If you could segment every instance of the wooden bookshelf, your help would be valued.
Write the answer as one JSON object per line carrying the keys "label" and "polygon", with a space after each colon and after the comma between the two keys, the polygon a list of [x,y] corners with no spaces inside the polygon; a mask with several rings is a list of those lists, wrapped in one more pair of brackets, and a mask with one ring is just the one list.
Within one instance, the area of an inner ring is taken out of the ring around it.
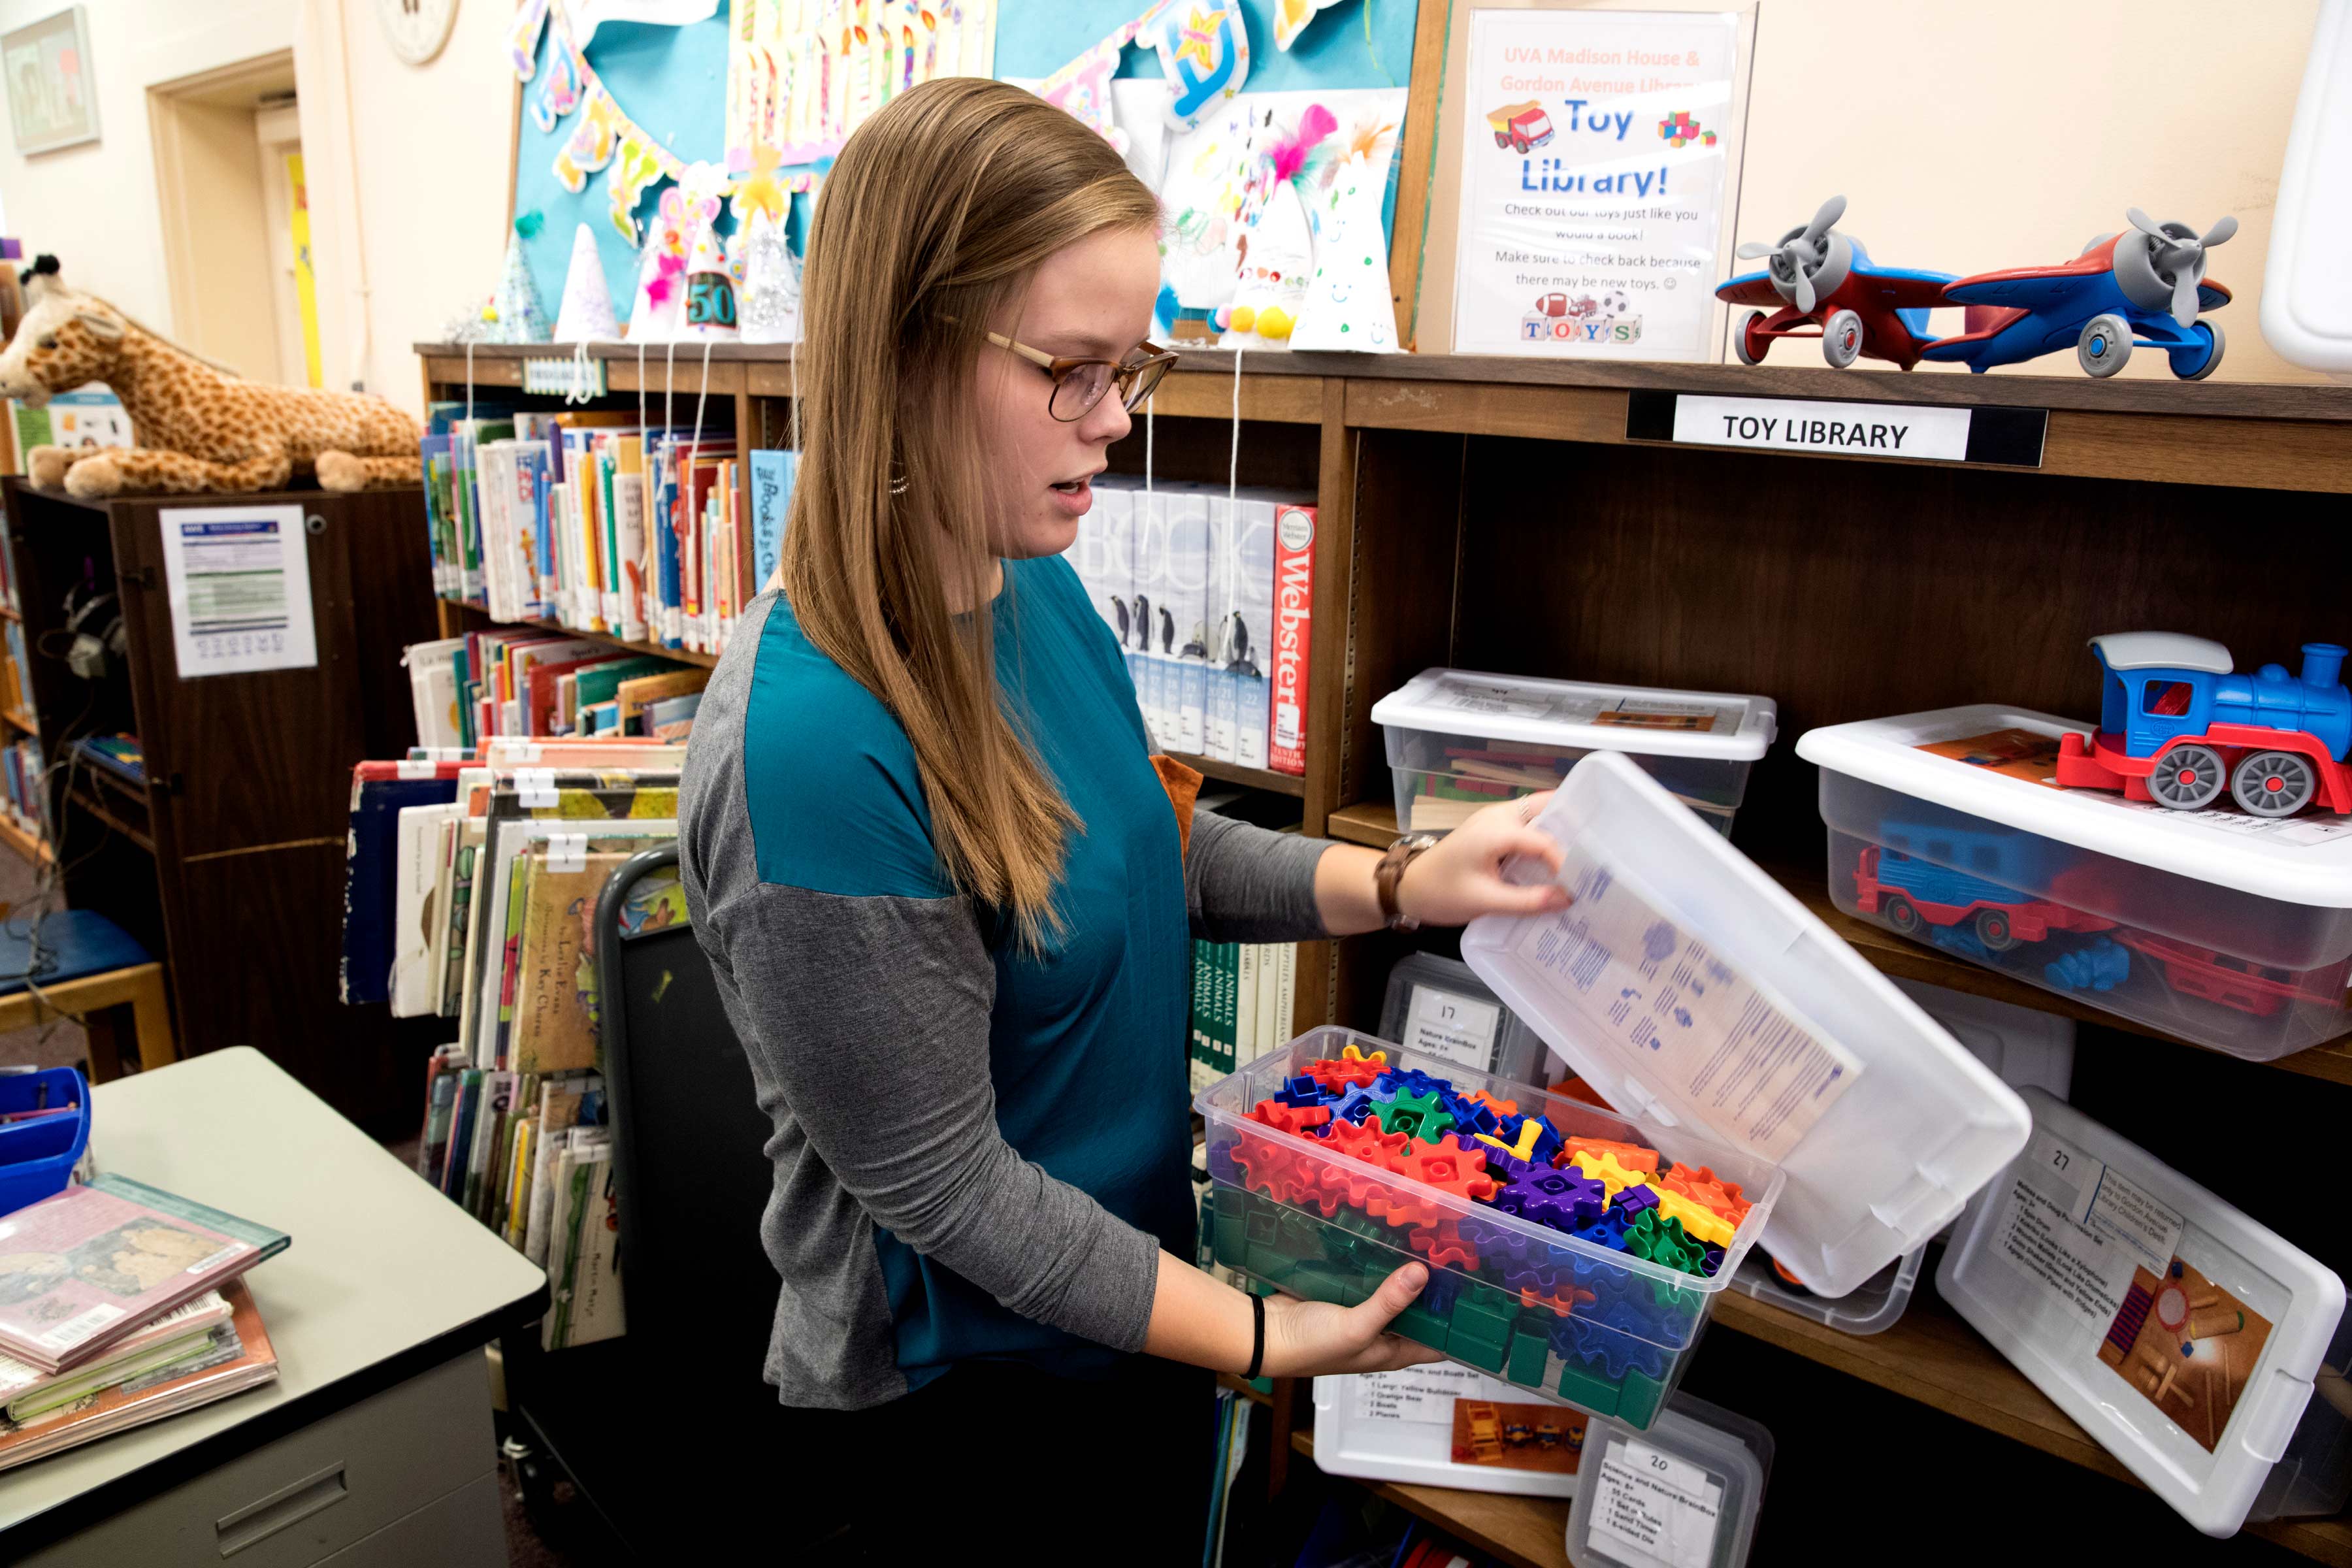
{"label": "wooden bookshelf", "polygon": [[5,816],[0,816],[0,845],[4,845],[37,867],[45,867],[52,863],[54,858],[47,843],[38,836],[25,829]]}
{"label": "wooden bookshelf", "polygon": [[29,736],[37,736],[38,729],[35,721],[17,709],[0,710],[0,723],[4,723],[7,728]]}
{"label": "wooden bookshelf", "polygon": [[458,636],[467,630],[498,627],[525,627],[567,637],[588,639],[606,644],[617,650],[662,658],[684,664],[714,668],[719,659],[718,655],[666,647],[656,644],[627,640],[614,636],[566,626],[552,619],[499,620],[478,605],[445,597],[439,600],[443,637]]}

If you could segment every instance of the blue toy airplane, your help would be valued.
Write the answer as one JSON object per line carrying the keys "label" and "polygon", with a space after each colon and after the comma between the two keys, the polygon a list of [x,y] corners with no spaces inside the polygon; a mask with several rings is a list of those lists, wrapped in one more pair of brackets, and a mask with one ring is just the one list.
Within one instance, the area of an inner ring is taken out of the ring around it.
{"label": "blue toy airplane", "polygon": [[2226,343],[2220,328],[2197,318],[2231,300],[2228,289],[2206,279],[2207,251],[2234,235],[2238,222],[2226,215],[2201,237],[2185,223],[2158,224],[2133,207],[2130,230],[2096,238],[2074,261],[2053,267],[2008,269],[1962,279],[1946,287],[1945,301],[1967,307],[1963,332],[1928,344],[1920,356],[1928,361],[1961,363],[1977,373],[2074,346],[2083,370],[2096,378],[2114,375],[2137,345],[2163,351],[2176,377],[2202,380],[2221,363]]}
{"label": "blue toy airplane", "polygon": [[1826,363],[1842,370],[1862,356],[1889,361],[1907,372],[1929,342],[1927,311],[1941,303],[1951,274],[1875,267],[1860,242],[1832,228],[1847,206],[1843,195],[1824,202],[1810,224],[1790,231],[1776,244],[1747,243],[1737,249],[1741,258],[1769,258],[1765,270],[1733,278],[1717,288],[1717,297],[1729,303],[1759,306],[1733,327],[1733,350],[1742,363],[1759,364],[1776,340],[1819,336]]}

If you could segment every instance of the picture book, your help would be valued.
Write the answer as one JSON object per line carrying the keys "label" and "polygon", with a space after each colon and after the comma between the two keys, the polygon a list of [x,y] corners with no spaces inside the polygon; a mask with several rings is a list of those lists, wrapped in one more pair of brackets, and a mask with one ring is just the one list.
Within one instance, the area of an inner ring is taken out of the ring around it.
{"label": "picture book", "polygon": [[764,592],[778,570],[791,496],[796,478],[798,454],[793,450],[761,450],[750,454],[752,537],[752,570],[751,593]]}
{"label": "picture book", "polygon": [[646,731],[652,738],[665,742],[683,742],[690,736],[701,698],[699,691],[654,701],[645,709]]}
{"label": "picture book", "polygon": [[398,816],[404,808],[454,799],[457,763],[363,763],[354,768],[347,838],[344,939],[341,974],[341,999],[347,1004],[387,1002],[396,926]]}
{"label": "picture book", "polygon": [[435,974],[431,967],[445,828],[457,819],[462,808],[453,801],[404,807],[399,813],[394,879],[394,883],[391,973],[388,985],[391,1016],[401,1017],[431,1016],[435,1011]]}
{"label": "picture book", "polygon": [[589,839],[583,854],[557,860],[551,849],[532,848],[516,866],[517,882],[524,887],[518,981],[510,1058],[520,1071],[541,1072],[601,1068],[597,986],[594,964],[594,923],[599,897],[609,876],[646,846],[644,842],[599,837]]}
{"label": "picture book", "polygon": [[611,1138],[609,1129],[576,1127],[570,1131],[551,1173],[554,1187],[549,1270],[552,1304],[541,1325],[541,1349],[552,1351],[617,1336],[623,1331],[617,1215],[613,1183]]}
{"label": "picture book", "polygon": [[226,1298],[218,1290],[208,1290],[121,1341],[101,1354],[68,1371],[49,1373],[11,1358],[0,1356],[0,1398],[8,1419],[21,1421],[188,1356],[211,1339],[214,1326],[229,1319],[231,1310]]}
{"label": "picture book", "polygon": [[549,1079],[541,1080],[523,1247],[525,1257],[535,1265],[546,1268],[553,1224],[554,1195],[553,1174],[557,1155],[568,1145],[566,1134],[585,1118],[593,1122],[601,1101],[602,1079],[593,1074],[558,1079]]}
{"label": "picture book", "polygon": [[616,688],[618,726],[624,736],[646,732],[641,721],[647,709],[656,702],[672,698],[701,692],[708,685],[713,671],[700,668],[640,676],[622,680]]}
{"label": "picture book", "polygon": [[9,1253],[0,1256],[0,1351],[47,1373],[86,1362],[153,1320],[284,1249],[289,1238],[278,1232],[109,1173],[17,1211],[10,1216]]}
{"label": "picture book", "polygon": [[276,1379],[278,1363],[260,1314],[242,1280],[227,1284],[220,1290],[231,1311],[227,1321],[211,1325],[205,1342],[176,1360],[141,1372],[122,1382],[85,1393],[70,1402],[23,1418],[0,1419],[0,1469],[25,1463],[110,1435],[195,1408]]}

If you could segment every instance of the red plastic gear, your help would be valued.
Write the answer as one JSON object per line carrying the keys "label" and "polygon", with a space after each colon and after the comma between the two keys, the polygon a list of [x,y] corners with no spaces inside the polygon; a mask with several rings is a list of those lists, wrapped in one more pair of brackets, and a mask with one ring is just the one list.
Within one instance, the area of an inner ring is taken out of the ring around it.
{"label": "red plastic gear", "polygon": [[1529,1310],[1547,1309],[1560,1316],[1570,1316],[1578,1305],[1597,1301],[1598,1298],[1594,1292],[1571,1286],[1557,1292],[1543,1292],[1531,1288],[1522,1288],[1519,1294],[1523,1306]]}
{"label": "red plastic gear", "polygon": [[1325,1141],[1341,1152],[1387,1170],[1395,1170],[1410,1142],[1410,1134],[1402,1132],[1388,1133],[1381,1131],[1378,1123],[1370,1120],[1360,1124],[1343,1120],[1332,1124]]}
{"label": "red plastic gear", "polygon": [[1469,1200],[1492,1199],[1496,1184],[1487,1173],[1484,1152],[1464,1146],[1455,1134],[1446,1133],[1433,1143],[1412,1142],[1400,1158],[1398,1170],[1424,1185]]}
{"label": "red plastic gear", "polygon": [[1564,1148],[1554,1163],[1557,1166],[1570,1163],[1579,1150],[1589,1150],[1597,1154],[1613,1154],[1622,1169],[1654,1176],[1658,1168],[1660,1157],[1656,1150],[1641,1145],[1587,1137],[1571,1136],[1564,1140]]}
{"label": "red plastic gear", "polygon": [[1517,1100],[1501,1100],[1482,1090],[1472,1090],[1469,1096],[1470,1100],[1493,1110],[1499,1116],[1512,1116],[1519,1113]]}
{"label": "red plastic gear", "polygon": [[1331,1121],[1331,1110],[1328,1106],[1300,1107],[1286,1105],[1276,1100],[1269,1099],[1256,1102],[1244,1119],[1259,1122],[1289,1133],[1303,1134]]}
{"label": "red plastic gear", "polygon": [[1244,1187],[1286,1203],[1297,1204],[1310,1200],[1316,1190],[1315,1175],[1302,1152],[1286,1145],[1280,1139],[1259,1134],[1243,1133],[1237,1141],[1233,1156],[1235,1165],[1243,1172]]}
{"label": "red plastic gear", "polygon": [[1433,1226],[1414,1226],[1408,1236],[1408,1244],[1414,1252],[1423,1255],[1432,1266],[1475,1269],[1479,1265],[1479,1256],[1474,1245],[1460,1234],[1457,1222],[1445,1218]]}
{"label": "red plastic gear", "polygon": [[1744,1219],[1753,1205],[1740,1196],[1740,1184],[1717,1178],[1708,1166],[1692,1167],[1678,1164],[1663,1175],[1651,1178],[1663,1189],[1675,1192],[1723,1216],[1736,1228]]}
{"label": "red plastic gear", "polygon": [[1360,1084],[1368,1088],[1381,1074],[1388,1070],[1385,1052],[1376,1052],[1369,1058],[1359,1056],[1316,1059],[1306,1064],[1302,1070],[1328,1088],[1343,1090],[1348,1087]]}

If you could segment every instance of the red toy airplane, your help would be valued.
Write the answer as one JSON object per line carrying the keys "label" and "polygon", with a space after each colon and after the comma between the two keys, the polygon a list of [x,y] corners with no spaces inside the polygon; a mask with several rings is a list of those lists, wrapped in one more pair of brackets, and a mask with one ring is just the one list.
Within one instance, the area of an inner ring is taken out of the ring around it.
{"label": "red toy airplane", "polygon": [[1780,338],[1820,338],[1827,363],[1842,370],[1864,356],[1888,361],[1907,371],[1918,361],[1929,341],[1927,311],[1944,302],[1943,290],[1954,275],[1874,266],[1861,243],[1833,230],[1847,204],[1840,195],[1824,203],[1809,225],[1789,231],[1776,245],[1742,244],[1736,253],[1743,258],[1769,258],[1765,270],[1735,278],[1718,287],[1717,297],[1728,302],[1769,308],[1751,311],[1734,329],[1733,348],[1741,363],[1757,364]]}

